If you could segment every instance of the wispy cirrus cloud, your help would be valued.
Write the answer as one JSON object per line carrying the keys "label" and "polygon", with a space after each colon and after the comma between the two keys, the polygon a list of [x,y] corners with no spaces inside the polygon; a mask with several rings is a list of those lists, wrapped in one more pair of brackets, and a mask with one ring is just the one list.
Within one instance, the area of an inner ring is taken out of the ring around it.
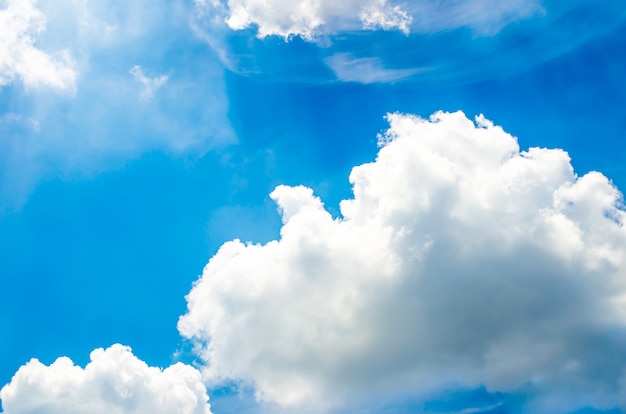
{"label": "wispy cirrus cloud", "polygon": [[[565,3],[552,0],[513,1],[504,3],[490,0],[464,0],[451,2],[421,1],[395,4],[412,20],[404,32],[396,28],[370,27],[354,15],[358,7],[334,19],[317,19],[321,22],[314,30],[280,29],[280,13],[269,13],[274,7],[284,11],[287,20],[293,15],[287,12],[298,6],[292,2],[258,3],[254,2],[198,1],[193,25],[199,37],[210,43],[226,66],[240,75],[261,75],[270,79],[287,79],[307,83],[322,83],[345,79],[349,82],[373,83],[362,70],[352,75],[349,71],[350,65],[363,69],[368,66],[383,79],[399,77],[416,68],[429,68],[411,75],[411,82],[425,84],[456,84],[516,75],[523,73],[619,26],[626,18],[626,13],[618,2],[594,2],[590,0],[577,0]],[[228,23],[235,6],[251,20],[248,24],[237,26]],[[320,12],[335,7],[322,2],[314,7]]]}
{"label": "wispy cirrus cloud", "polygon": [[357,58],[347,53],[338,53],[323,60],[335,74],[338,80],[345,82],[354,82],[366,84],[375,83],[387,83],[394,82],[409,78],[414,75],[428,71],[428,68],[388,69],[384,67],[380,58],[376,57]]}
{"label": "wispy cirrus cloud", "polygon": [[164,85],[167,81],[169,77],[168,75],[160,75],[152,77],[147,77],[140,65],[134,65],[129,72],[137,82],[143,86],[141,93],[141,97],[144,99],[149,99],[153,98],[156,91]]}

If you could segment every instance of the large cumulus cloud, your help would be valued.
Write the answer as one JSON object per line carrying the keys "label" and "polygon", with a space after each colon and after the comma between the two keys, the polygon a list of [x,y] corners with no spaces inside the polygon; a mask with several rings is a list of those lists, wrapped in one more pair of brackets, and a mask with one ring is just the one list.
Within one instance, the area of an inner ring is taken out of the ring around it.
{"label": "large cumulus cloud", "polygon": [[355,167],[350,176],[355,198],[341,202],[341,217],[333,218],[309,188],[280,186],[271,194],[283,214],[281,238],[263,245],[226,242],[209,262],[188,296],[188,312],[179,321],[180,334],[195,341],[206,366],[205,375],[211,382],[238,381],[255,388],[260,399],[288,406],[314,402],[320,406],[345,403],[376,395],[381,399],[432,392],[449,387],[486,386],[489,391],[521,392],[528,396],[528,411],[557,413],[584,406],[626,408],[626,365],[625,288],[626,232],[620,192],[597,171],[577,177],[564,150],[536,148],[521,152],[516,139],[480,115],[473,123],[462,113],[438,113],[427,119],[401,114],[387,115],[391,126],[379,139],[381,147],[375,162]]}
{"label": "large cumulus cloud", "polygon": [[148,413],[155,414],[207,414],[211,413],[205,388],[201,381],[199,372],[190,366],[180,363],[175,364],[163,370],[148,365],[134,356],[129,348],[116,344],[107,349],[96,349],[91,354],[91,361],[84,369],[76,365],[67,357],[60,358],[48,367],[35,359],[20,368],[11,381],[0,392],[4,414],[69,414],[73,413],[114,414]]}

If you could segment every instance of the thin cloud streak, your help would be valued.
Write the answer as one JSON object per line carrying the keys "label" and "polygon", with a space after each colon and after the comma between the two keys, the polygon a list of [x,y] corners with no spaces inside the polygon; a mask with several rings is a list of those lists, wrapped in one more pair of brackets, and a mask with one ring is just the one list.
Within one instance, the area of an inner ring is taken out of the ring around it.
{"label": "thin cloud streak", "polygon": [[366,84],[377,83],[391,83],[407,79],[417,74],[428,71],[428,68],[390,69],[384,68],[381,60],[376,57],[360,58],[356,58],[347,53],[338,53],[323,60],[333,71],[339,81],[346,82],[354,82]]}

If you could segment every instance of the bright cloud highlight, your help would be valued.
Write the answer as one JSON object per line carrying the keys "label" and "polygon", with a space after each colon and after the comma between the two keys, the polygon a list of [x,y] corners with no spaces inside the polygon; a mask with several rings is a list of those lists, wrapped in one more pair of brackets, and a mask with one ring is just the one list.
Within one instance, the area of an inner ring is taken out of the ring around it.
{"label": "bright cloud highlight", "polygon": [[200,373],[190,366],[180,363],[175,364],[163,370],[148,365],[134,356],[130,348],[117,344],[107,349],[96,349],[91,354],[91,361],[84,369],[76,365],[67,357],[60,358],[48,367],[35,359],[20,368],[11,381],[0,392],[4,414],[26,414],[30,413],[57,414],[83,413],[102,414],[118,413],[123,414],[139,413],[164,414],[179,413],[184,414],[211,414],[206,390],[200,379]]}
{"label": "bright cloud highlight", "polygon": [[74,66],[73,58],[67,50],[59,51],[52,55],[40,49],[35,46],[36,38],[44,32],[46,27],[46,17],[40,10],[35,7],[36,0],[9,0],[6,8],[0,10],[0,86],[8,84],[16,80],[21,80],[27,88],[47,86],[59,89],[73,89],[77,75]]}
{"label": "bright cloud highlight", "polygon": [[341,218],[332,218],[310,188],[278,186],[271,195],[284,216],[280,239],[264,244],[245,244],[237,240],[225,243],[211,260],[187,297],[188,311],[179,321],[179,332],[197,343],[209,383],[236,381],[254,387],[260,399],[296,408],[304,403],[325,407],[363,401],[375,395],[386,401],[402,395],[418,397],[452,387],[487,387],[488,391],[523,392],[527,397],[526,410],[537,413],[559,413],[585,406],[626,409],[626,302],[626,233],[621,193],[601,173],[593,172],[577,177],[564,150],[537,148],[521,151],[516,139],[480,115],[473,123],[462,113],[437,112],[427,120],[404,114],[388,114],[390,128],[379,138],[380,148],[376,161],[353,168],[350,178],[355,198],[341,202]]}

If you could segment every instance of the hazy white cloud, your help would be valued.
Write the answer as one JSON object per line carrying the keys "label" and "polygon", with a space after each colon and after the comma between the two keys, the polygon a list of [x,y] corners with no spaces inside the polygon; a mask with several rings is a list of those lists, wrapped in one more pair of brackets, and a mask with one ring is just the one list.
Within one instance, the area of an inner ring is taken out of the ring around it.
{"label": "hazy white cloud", "polygon": [[0,9],[0,87],[16,80],[21,80],[27,88],[34,87],[47,86],[59,89],[73,89],[77,75],[73,59],[68,50],[61,50],[51,54],[38,48],[35,44],[37,38],[46,30],[46,17],[40,10],[35,7],[36,0],[8,0],[5,8]]}
{"label": "hazy white cloud", "polygon": [[409,2],[398,2],[386,0],[352,0],[348,1],[314,0],[301,1],[285,0],[271,0],[267,1],[253,0],[195,0],[202,15],[222,16],[231,29],[239,30],[256,25],[258,36],[262,38],[273,34],[287,39],[292,36],[300,36],[309,40],[315,39],[317,35],[356,30],[399,30],[407,34],[411,32],[432,32],[467,27],[480,34],[494,34],[509,23],[534,15],[542,10],[541,0],[517,0],[506,2],[495,0],[460,0],[448,2],[429,0],[421,0]]}
{"label": "hazy white cloud", "polygon": [[380,59],[376,57],[358,58],[354,57],[348,53],[337,53],[323,60],[335,74],[338,80],[346,82],[354,82],[367,84],[372,83],[380,83],[393,82],[408,78],[427,69],[421,68],[397,69],[386,69]]}
{"label": "hazy white cloud", "polygon": [[35,119],[30,117],[26,117],[13,113],[6,113],[1,115],[0,116],[0,126],[7,125],[16,124],[20,124],[25,126],[30,127],[31,130],[36,132],[40,131],[40,126],[39,122]]}
{"label": "hazy white cloud", "polygon": [[[163,151],[171,155],[197,158],[213,149],[234,143],[236,137],[227,118],[228,102],[223,75],[224,67],[212,55],[180,53],[181,44],[193,44],[196,40],[193,34],[185,30],[190,15],[195,9],[194,5],[161,1],[153,2],[148,8],[139,0],[112,3],[102,0],[62,0],[36,3],[12,0],[0,13],[0,82],[15,81],[19,78],[5,62],[14,62],[15,53],[4,53],[24,44],[34,47],[30,40],[38,38],[34,45],[46,51],[68,47],[73,51],[80,76],[71,95],[52,94],[41,91],[26,91],[22,88],[5,88],[10,114],[0,114],[0,200],[0,212],[20,208],[43,178],[87,177],[121,165],[149,151]],[[43,70],[47,66],[31,63],[24,66],[29,71]],[[48,28],[44,36],[36,36],[35,23]],[[1,41],[12,32],[23,34],[6,42]],[[17,30],[16,22],[23,22],[24,31]],[[8,118],[19,117],[20,123]],[[144,101],[138,106],[137,96]],[[143,62],[141,67],[134,65]]]}
{"label": "hazy white cloud", "polygon": [[68,357],[61,357],[48,367],[35,359],[20,368],[10,383],[0,390],[0,397],[5,414],[70,414],[74,413],[107,414],[129,414],[133,413],[170,414],[174,413],[187,414],[211,414],[206,390],[196,369],[181,363],[177,363],[163,370],[148,365],[134,356],[130,348],[117,344],[107,349],[96,349],[91,354],[91,361],[84,369],[75,365]]}
{"label": "hazy white cloud", "polygon": [[493,35],[510,23],[536,15],[543,12],[542,0],[512,0],[504,2],[497,0],[458,0],[445,2],[430,0],[411,1],[407,9],[414,18],[411,30],[417,32],[433,32],[464,27],[469,27],[476,33],[482,35]]}
{"label": "hazy white cloud", "polygon": [[135,65],[130,69],[129,73],[133,76],[135,80],[143,86],[141,97],[144,99],[150,99],[154,97],[154,93],[168,81],[168,75],[162,75],[153,77],[149,77],[145,75],[142,69],[139,65]]}
{"label": "hazy white cloud", "polygon": [[256,388],[260,399],[298,408],[299,404],[341,404],[378,395],[381,399],[432,392],[451,386],[472,387],[484,385],[491,391],[526,392],[529,412],[556,413],[583,406],[626,408],[626,231],[620,193],[601,173],[593,172],[577,177],[564,150],[536,148],[521,152],[516,139],[480,115],[474,123],[462,113],[438,113],[425,120],[411,115],[389,114],[390,128],[379,139],[381,148],[375,161],[354,168],[350,176],[355,198],[341,202],[341,218],[332,218],[310,188],[278,186],[271,195],[281,209],[283,220],[280,239],[264,244],[245,244],[237,240],[225,243],[210,261],[187,297],[188,311],[179,321],[180,334],[197,342],[209,383],[235,380]]}

